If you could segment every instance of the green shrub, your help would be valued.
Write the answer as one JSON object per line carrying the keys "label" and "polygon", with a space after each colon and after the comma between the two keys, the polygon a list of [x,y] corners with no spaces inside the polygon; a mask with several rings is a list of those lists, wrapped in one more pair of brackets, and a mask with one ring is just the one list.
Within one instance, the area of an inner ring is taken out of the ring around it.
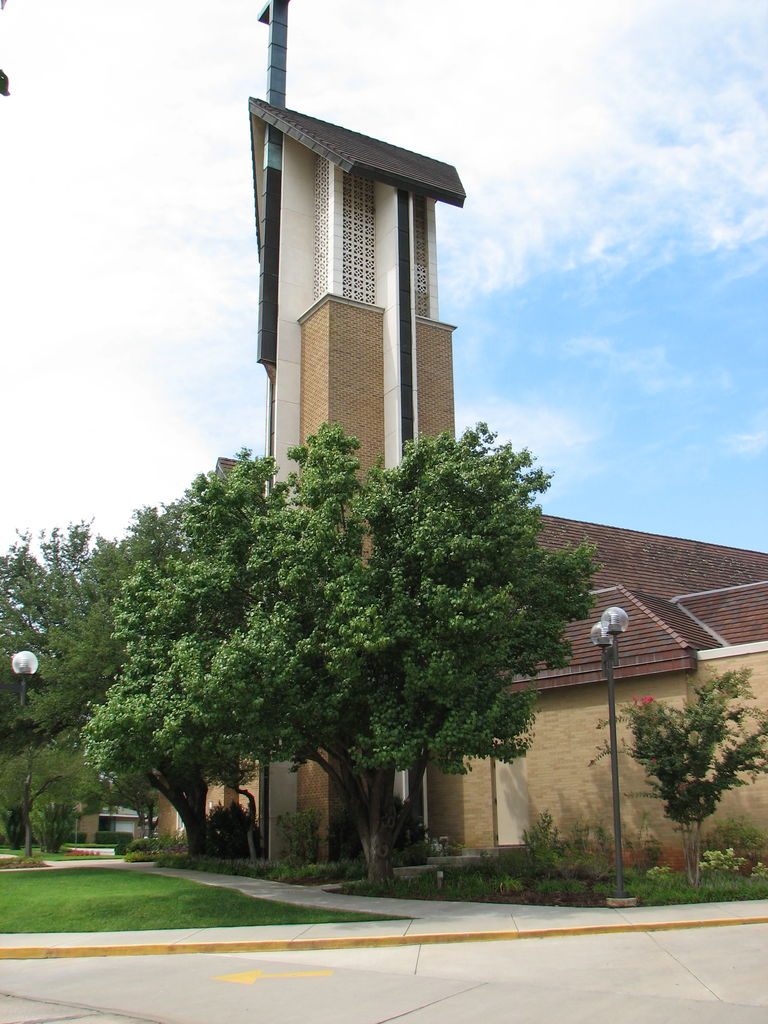
{"label": "green shrub", "polygon": [[727,818],[714,827],[710,833],[705,837],[704,845],[707,850],[720,850],[733,849],[737,855],[756,861],[762,857],[768,849],[768,832],[760,828],[744,816]]}
{"label": "green shrub", "polygon": [[569,893],[581,893],[587,891],[587,884],[582,880],[574,878],[544,878],[537,881],[535,887],[537,892],[546,894]]}
{"label": "green shrub", "polygon": [[746,858],[737,856],[732,847],[725,850],[706,850],[703,854],[703,858],[699,865],[703,872],[733,874],[737,874],[747,862]]}
{"label": "green shrub", "polygon": [[536,822],[528,829],[524,831],[523,836],[530,875],[536,877],[551,877],[558,873],[562,861],[563,845],[558,828],[554,824],[552,816],[548,811],[544,811],[539,816]]}
{"label": "green shrub", "polygon": [[594,825],[584,822],[577,822],[561,845],[560,859],[556,872],[565,878],[603,879],[609,877],[614,866],[613,853],[613,843],[606,830],[602,825]]}
{"label": "green shrub", "polygon": [[24,844],[24,828],[23,815],[21,807],[14,807],[3,811],[2,817],[3,829],[5,833],[9,847],[13,849],[20,849]]}
{"label": "green shrub", "polygon": [[497,882],[497,888],[500,893],[515,893],[523,891],[525,887],[523,882],[519,879],[508,875],[502,875]]}
{"label": "green shrub", "polygon": [[139,838],[133,840],[128,846],[125,853],[147,852],[151,852],[155,849],[154,840],[147,838]]}
{"label": "green shrub", "polygon": [[414,843],[400,850],[395,850],[393,857],[393,862],[395,866],[400,867],[423,865],[427,863],[427,859],[430,855],[430,843],[426,840]]}
{"label": "green shrub", "polygon": [[187,842],[186,833],[182,830],[170,833],[165,833],[152,837],[151,841],[154,849],[161,851],[182,852],[187,852]]}
{"label": "green shrub", "polygon": [[155,861],[156,866],[170,868],[195,868],[195,859],[186,853],[164,852],[156,854]]}
{"label": "green shrub", "polygon": [[318,829],[320,817],[320,810],[310,808],[290,814],[281,815],[278,819],[278,824],[282,829],[287,849],[287,860],[296,865],[304,865],[316,862],[318,857],[319,845]]}
{"label": "green shrub", "polygon": [[34,808],[31,815],[32,826],[42,852],[47,853],[58,853],[64,842],[72,835],[76,812],[73,803],[63,803],[51,802]]}
{"label": "green shrub", "polygon": [[659,864],[662,853],[662,844],[650,831],[645,821],[634,835],[630,834],[624,836],[624,846],[630,852],[632,865],[640,871],[647,871]]}
{"label": "green shrub", "polygon": [[[227,859],[247,859],[250,855],[247,836],[250,822],[249,814],[240,804],[232,803],[226,806],[219,804],[210,811],[206,820],[206,851],[211,857]],[[259,831],[257,826],[254,830],[254,839],[256,847],[256,855],[260,855],[260,842]]]}
{"label": "green shrub", "polygon": [[95,845],[114,846],[116,854],[121,855],[125,853],[128,847],[133,840],[133,834],[129,832],[105,831],[96,831],[94,838]]}

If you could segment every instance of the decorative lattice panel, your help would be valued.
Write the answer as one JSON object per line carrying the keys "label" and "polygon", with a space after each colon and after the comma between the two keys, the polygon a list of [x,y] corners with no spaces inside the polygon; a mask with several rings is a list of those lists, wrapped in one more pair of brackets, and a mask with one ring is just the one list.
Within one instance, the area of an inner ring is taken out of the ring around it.
{"label": "decorative lattice panel", "polygon": [[429,277],[426,200],[421,196],[414,196],[413,205],[414,245],[414,275],[415,309],[417,315],[426,317],[430,316]]}
{"label": "decorative lattice panel", "polygon": [[314,298],[318,299],[329,290],[329,280],[330,192],[332,180],[332,166],[327,159],[317,156],[315,163],[315,203],[314,226]]}
{"label": "decorative lattice panel", "polygon": [[376,302],[375,271],[375,225],[374,186],[372,181],[345,174],[343,182],[343,293],[345,297],[372,304]]}

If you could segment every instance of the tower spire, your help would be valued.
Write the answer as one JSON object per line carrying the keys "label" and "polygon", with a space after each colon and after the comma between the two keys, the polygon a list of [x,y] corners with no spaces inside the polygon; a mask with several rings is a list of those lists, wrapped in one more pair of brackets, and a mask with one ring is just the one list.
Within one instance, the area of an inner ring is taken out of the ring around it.
{"label": "tower spire", "polygon": [[[265,142],[263,218],[260,233],[260,263],[258,359],[265,366],[268,376],[267,454],[274,455],[274,391],[277,357],[280,210],[282,186],[283,136],[279,129],[271,125],[266,128]],[[268,68],[267,77],[267,102],[274,106],[285,109],[286,89],[287,38],[287,12],[289,0],[268,0],[260,15],[259,21],[269,26]]]}
{"label": "tower spire", "polygon": [[267,101],[277,107],[285,107],[286,93],[287,45],[287,12],[289,0],[271,0],[265,6],[259,18],[260,22],[269,25],[270,30],[268,56]]}

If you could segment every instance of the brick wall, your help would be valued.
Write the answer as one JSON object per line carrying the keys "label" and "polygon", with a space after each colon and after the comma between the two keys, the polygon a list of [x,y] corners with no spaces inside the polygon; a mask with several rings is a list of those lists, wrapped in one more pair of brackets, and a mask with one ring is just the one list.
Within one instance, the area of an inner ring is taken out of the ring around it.
{"label": "brick wall", "polygon": [[[579,820],[612,828],[612,803],[609,757],[604,757],[593,766],[589,766],[601,741],[607,739],[607,729],[597,731],[596,722],[607,719],[607,696],[606,683],[546,690],[540,694],[533,745],[527,756],[531,823],[544,811],[549,811],[560,828],[565,831]],[[759,706],[768,709],[768,653],[702,663],[696,675],[677,673],[617,682],[617,707],[637,696],[649,695],[681,706],[694,686],[708,674],[747,666],[753,669],[752,685]],[[645,826],[660,840],[671,859],[678,859],[680,839],[673,826],[664,816],[661,801],[635,795],[647,791],[643,769],[624,754],[619,760],[623,836],[630,839]],[[745,816],[768,831],[768,776],[761,776],[754,782],[726,793],[715,815],[704,824],[704,834],[724,817]]]}
{"label": "brick wall", "polygon": [[363,469],[372,466],[384,450],[383,313],[378,309],[328,298],[302,323],[302,366],[301,432],[303,438],[315,431],[325,421],[341,423],[346,432],[357,437],[361,444],[359,455]]}
{"label": "brick wall", "polygon": [[297,776],[297,809],[316,809],[321,812],[318,829],[319,841],[319,861],[328,859],[328,830],[330,822],[342,809],[342,800],[335,785],[325,771],[317,763],[308,762],[299,768]]}
{"label": "brick wall", "polygon": [[429,436],[435,436],[446,430],[453,435],[455,429],[454,414],[452,350],[452,329],[448,326],[417,321],[416,337],[419,433]]}
{"label": "brick wall", "polygon": [[492,765],[490,760],[472,761],[472,770],[465,776],[445,775],[430,765],[427,772],[428,800],[427,814],[429,835],[433,838],[446,835],[451,841],[467,847],[486,847],[495,845],[494,803]]}

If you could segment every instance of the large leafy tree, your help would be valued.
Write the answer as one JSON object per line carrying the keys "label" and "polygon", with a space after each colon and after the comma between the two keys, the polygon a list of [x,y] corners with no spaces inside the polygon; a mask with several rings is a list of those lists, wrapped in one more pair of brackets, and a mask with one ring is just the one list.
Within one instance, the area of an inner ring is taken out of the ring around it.
{"label": "large leafy tree", "polygon": [[[195,481],[184,509],[185,557],[170,559],[160,570],[140,564],[118,600],[117,633],[126,646],[125,669],[88,729],[91,752],[104,768],[154,765],[160,790],[175,772],[238,787],[250,761],[314,761],[335,781],[355,822],[373,879],[390,875],[392,846],[411,809],[395,810],[394,773],[408,768],[416,790],[430,761],[446,772],[466,772],[470,758],[514,759],[529,745],[535,694],[510,687],[515,674],[532,675],[538,664],[563,665],[568,657],[563,625],[588,614],[591,553],[585,548],[552,553],[539,546],[540,512],[534,501],[549,482],[527,454],[498,445],[485,429],[467,432],[458,442],[446,435],[409,446],[399,467],[374,470],[361,481],[356,442],[336,426],[326,426],[293,453],[301,471],[286,484],[270,486],[275,466],[243,452],[226,479],[210,474]],[[182,813],[193,848],[202,846],[199,790]],[[181,811],[185,800],[165,789]]]}
{"label": "large leafy tree", "polygon": [[446,434],[407,446],[400,466],[372,471],[362,483],[355,453],[357,442],[336,426],[326,426],[291,454],[301,468],[264,542],[276,560],[278,585],[253,604],[246,629],[227,644],[213,670],[224,680],[235,674],[269,680],[270,695],[283,721],[284,743],[298,761],[314,761],[336,782],[355,821],[372,880],[390,875],[393,844],[409,813],[407,803],[397,814],[393,794],[396,771],[408,769],[416,791],[430,761],[446,772],[466,773],[470,758],[514,759],[529,745],[535,693],[509,688],[515,674],[533,675],[538,664],[565,665],[569,652],[562,635],[566,622],[587,616],[592,562],[588,548],[553,553],[539,546],[540,512],[534,501],[549,483],[527,452],[517,453],[508,445],[497,446],[485,427],[466,432],[458,441]]}
{"label": "large leafy tree", "polygon": [[28,700],[22,708],[16,696],[4,690],[0,696],[0,750],[8,763],[26,766],[21,777],[26,781],[20,804],[27,824],[36,798],[44,796],[54,782],[62,789],[56,775],[41,771],[41,766],[60,762],[66,751],[75,764],[79,760],[80,731],[118,674],[123,656],[123,644],[114,634],[114,603],[123,583],[139,560],[161,561],[180,546],[179,507],[171,506],[162,512],[147,508],[136,513],[124,540],[116,541],[93,537],[89,525],[82,523],[44,533],[36,540],[24,533],[0,559],[0,649],[3,655],[0,682],[12,683],[11,653],[29,648],[39,656],[40,672],[28,679]]}
{"label": "large leafy tree", "polygon": [[[196,480],[185,500],[178,523],[181,541],[164,559],[139,559],[115,606],[115,634],[124,648],[124,668],[86,729],[89,758],[107,774],[143,773],[177,810],[183,822],[191,852],[203,853],[205,844],[206,794],[210,783],[220,782],[246,795],[253,820],[254,799],[244,784],[255,768],[247,756],[257,741],[254,730],[265,691],[253,687],[251,679],[230,679],[224,691],[211,679],[211,660],[231,636],[240,629],[254,600],[254,575],[268,576],[248,563],[252,537],[281,491],[267,492],[275,468],[270,460],[244,460],[226,484],[215,474]],[[250,732],[246,738],[243,729],[247,721]]]}
{"label": "large leafy tree", "polygon": [[[19,774],[21,788],[18,803],[24,823],[27,854],[31,852],[30,820],[35,802],[72,776],[69,770],[62,773],[49,767],[68,760],[74,765],[83,760],[77,752],[78,731],[86,717],[89,700],[100,699],[119,667],[119,649],[111,635],[110,600],[119,582],[119,548],[113,541],[94,540],[87,524],[76,524],[63,531],[57,529],[41,536],[36,544],[26,533],[0,559],[0,646],[2,650],[2,682],[7,686],[14,678],[9,667],[12,653],[29,648],[39,656],[40,670],[27,679],[27,701],[21,707],[17,697],[4,689],[0,719],[0,746],[7,768]],[[15,787],[4,786],[6,802]]]}
{"label": "large leafy tree", "polygon": [[[212,475],[197,481],[187,513],[191,560],[186,568],[199,583],[200,623],[175,641],[172,657],[162,662],[205,722],[220,723],[231,749],[264,762],[276,757],[316,762],[336,783],[356,824],[373,879],[390,875],[392,846],[409,813],[407,805],[397,814],[393,795],[395,772],[408,769],[416,790],[430,760],[447,772],[465,772],[470,758],[512,759],[528,747],[535,695],[510,689],[514,674],[532,674],[538,664],[563,665],[569,653],[562,634],[565,622],[588,614],[591,555],[587,549],[553,553],[539,547],[540,512],[534,501],[548,483],[527,454],[496,446],[485,429],[469,432],[458,442],[446,435],[409,446],[399,468],[373,471],[361,482],[355,442],[336,426],[326,426],[293,454],[301,470],[288,484],[264,493],[270,465],[243,455],[225,481]],[[227,622],[221,606],[240,595]]]}

